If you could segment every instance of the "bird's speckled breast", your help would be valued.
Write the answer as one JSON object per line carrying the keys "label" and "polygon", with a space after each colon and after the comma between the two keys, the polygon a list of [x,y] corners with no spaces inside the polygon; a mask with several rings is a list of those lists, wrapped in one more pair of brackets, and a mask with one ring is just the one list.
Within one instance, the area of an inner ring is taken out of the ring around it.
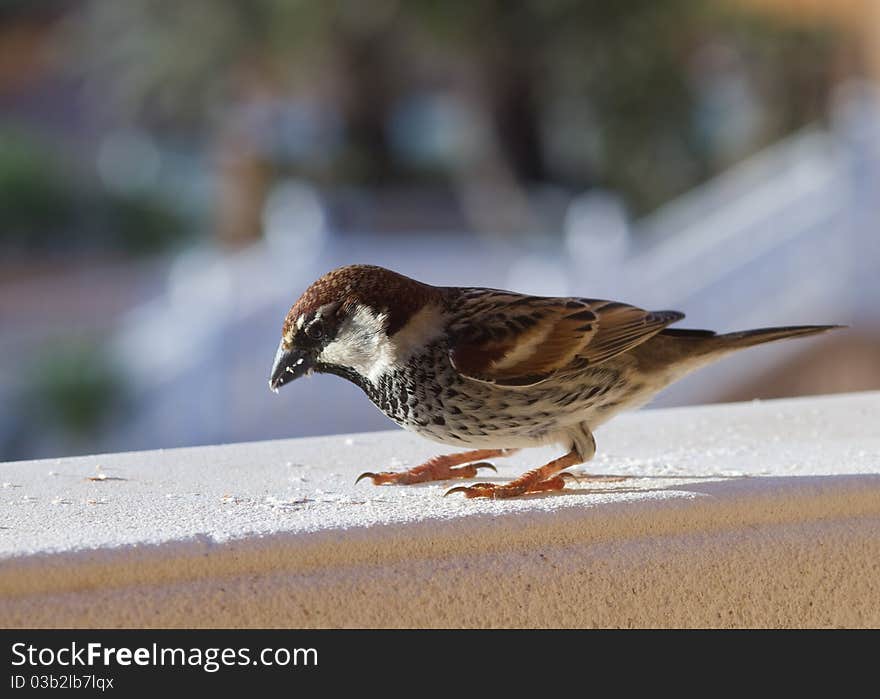
{"label": "bird's speckled breast", "polygon": [[414,356],[401,369],[381,375],[376,383],[356,381],[379,408],[396,423],[429,439],[452,445],[480,447],[511,447],[532,446],[554,440],[566,427],[583,422],[593,427],[629,405],[630,385],[622,379],[628,367],[615,362],[605,362],[602,366],[585,368],[576,378],[554,379],[526,388],[507,388],[479,382],[461,376],[450,364],[446,347],[440,341],[429,346],[424,353]]}

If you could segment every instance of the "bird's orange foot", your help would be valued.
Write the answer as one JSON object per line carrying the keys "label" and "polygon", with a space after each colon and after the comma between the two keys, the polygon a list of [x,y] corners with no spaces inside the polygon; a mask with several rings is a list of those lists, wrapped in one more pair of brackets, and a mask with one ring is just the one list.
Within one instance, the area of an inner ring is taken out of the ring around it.
{"label": "bird's orange foot", "polygon": [[541,492],[563,490],[567,479],[578,483],[598,481],[603,482],[616,482],[627,480],[629,476],[609,476],[585,474],[579,475],[568,472],[561,473],[556,476],[542,480],[536,478],[536,472],[531,472],[515,481],[502,485],[487,483],[478,483],[471,486],[461,486],[450,489],[444,495],[460,492],[468,498],[484,497],[489,498],[506,498]]}
{"label": "bird's orange foot", "polygon": [[577,481],[577,477],[570,473],[559,473],[564,469],[582,463],[584,458],[573,448],[569,453],[533,470],[506,484],[477,483],[469,487],[458,487],[450,489],[445,495],[461,492],[468,498],[484,497],[489,498],[510,498],[532,493],[562,490],[565,486],[566,477]]}
{"label": "bird's orange foot", "polygon": [[356,483],[365,478],[370,478],[375,485],[406,485],[431,481],[466,478],[472,478],[477,475],[479,469],[484,468],[496,471],[494,466],[483,459],[507,456],[514,453],[514,449],[493,449],[491,450],[477,450],[435,457],[425,463],[403,472],[367,472],[362,474],[357,478]]}
{"label": "bird's orange foot", "polygon": [[567,478],[575,479],[572,473],[565,473],[543,480],[536,480],[524,483],[525,479],[519,479],[507,484],[478,483],[471,486],[460,486],[448,490],[445,495],[460,492],[464,494],[466,498],[478,498],[482,497],[495,499],[515,497],[527,494],[542,492],[563,490]]}
{"label": "bird's orange foot", "polygon": [[498,472],[494,465],[486,462],[482,462],[458,467],[437,467],[426,469],[422,468],[427,464],[402,472],[365,472],[356,479],[355,483],[365,478],[370,478],[375,485],[406,485],[430,481],[466,478],[471,478],[477,475],[479,468],[486,468]]}

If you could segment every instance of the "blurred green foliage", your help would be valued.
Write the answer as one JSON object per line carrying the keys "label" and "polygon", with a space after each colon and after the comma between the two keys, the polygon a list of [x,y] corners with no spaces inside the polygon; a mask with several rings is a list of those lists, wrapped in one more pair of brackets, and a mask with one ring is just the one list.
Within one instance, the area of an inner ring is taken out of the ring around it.
{"label": "blurred green foliage", "polygon": [[53,236],[75,218],[76,206],[74,180],[47,144],[30,135],[14,129],[0,129],[0,241],[16,247],[41,247],[48,244]]}
{"label": "blurred green foliage", "polygon": [[185,239],[188,233],[186,222],[173,205],[156,192],[116,192],[101,187],[98,181],[69,162],[51,142],[26,129],[0,124],[0,245],[12,250],[62,250],[66,252],[85,250],[137,255],[159,252]]}
{"label": "blurred green foliage", "polygon": [[20,399],[24,410],[31,415],[39,415],[39,424],[49,424],[63,434],[76,439],[85,439],[97,436],[126,406],[126,385],[121,371],[114,366],[98,338],[88,339],[76,337],[56,339],[45,351],[38,354],[26,371],[27,380],[23,384],[27,393]]}
{"label": "blurred green foliage", "polygon": [[[107,104],[119,114],[136,115],[157,127],[188,128],[220,123],[239,105],[266,94],[334,93],[346,128],[346,142],[332,169],[336,179],[370,184],[407,181],[412,173],[390,151],[387,133],[390,113],[401,96],[414,88],[447,89],[459,82],[478,87],[496,138],[513,174],[523,183],[550,181],[577,189],[597,185],[619,189],[636,212],[645,212],[728,166],[730,156],[716,148],[700,120],[699,80],[711,90],[713,75],[700,77],[699,53],[705,46],[720,45],[733,53],[765,117],[746,145],[733,154],[740,158],[821,115],[832,81],[833,55],[844,39],[827,30],[794,27],[754,16],[730,3],[702,3],[691,0],[630,0],[622,4],[593,0],[380,0],[364,1],[208,0],[129,0],[120,4],[95,0],[83,6],[76,36],[81,68],[106,88]],[[716,119],[729,117],[722,106]]]}
{"label": "blurred green foliage", "polygon": [[186,226],[182,217],[166,202],[158,195],[149,193],[133,194],[107,193],[104,203],[106,214],[106,230],[119,232],[114,240],[119,249],[127,254],[142,255],[157,253],[177,245],[187,238],[191,229]]}

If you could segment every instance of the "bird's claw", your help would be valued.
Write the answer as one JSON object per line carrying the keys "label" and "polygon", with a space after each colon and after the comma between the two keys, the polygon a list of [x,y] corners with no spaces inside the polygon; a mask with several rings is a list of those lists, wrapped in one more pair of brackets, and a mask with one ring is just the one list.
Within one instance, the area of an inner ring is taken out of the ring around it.
{"label": "bird's claw", "polygon": [[401,472],[381,472],[377,473],[369,472],[365,472],[358,476],[355,482],[355,485],[365,478],[370,478],[374,485],[394,485],[398,484],[403,485],[419,481],[412,479],[412,473],[407,471]]}
{"label": "bird's claw", "polygon": [[497,469],[492,463],[486,462],[479,462],[468,465],[478,471],[481,468],[485,468],[490,469],[497,474]]}
{"label": "bird's claw", "polygon": [[467,498],[482,497],[491,497],[491,492],[495,489],[496,485],[489,483],[477,483],[470,486],[458,486],[450,489],[444,493],[444,497],[457,492],[463,492]]}
{"label": "bird's claw", "polygon": [[570,479],[576,482],[580,480],[575,474],[564,472],[543,480],[535,480],[525,481],[521,479],[502,485],[490,483],[479,483],[469,486],[458,486],[447,491],[444,496],[459,492],[463,493],[468,498],[509,498],[534,493],[564,490],[566,480]]}
{"label": "bird's claw", "polygon": [[498,472],[493,464],[486,462],[469,464],[456,468],[449,468],[443,473],[433,473],[429,470],[425,470],[424,466],[401,472],[381,472],[377,473],[369,472],[362,473],[355,481],[355,485],[365,478],[370,478],[374,485],[405,485],[436,480],[443,480],[455,478],[470,478],[475,476],[480,468],[486,468]]}

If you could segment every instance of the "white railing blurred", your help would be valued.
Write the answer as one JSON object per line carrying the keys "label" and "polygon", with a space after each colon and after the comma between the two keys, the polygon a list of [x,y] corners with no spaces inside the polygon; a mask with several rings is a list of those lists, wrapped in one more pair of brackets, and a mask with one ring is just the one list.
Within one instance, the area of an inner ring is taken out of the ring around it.
{"label": "white railing blurred", "polygon": [[[729,330],[763,326],[809,323],[839,323],[875,329],[880,325],[880,309],[868,299],[880,297],[880,147],[880,99],[872,87],[849,85],[838,96],[830,130],[811,127],[769,148],[635,223],[625,253],[598,259],[589,256],[597,247],[579,244],[568,235],[568,250],[575,257],[571,270],[601,270],[602,293],[657,308],[674,308],[688,313],[684,326]],[[723,365],[706,370],[669,390],[658,403],[671,404],[712,400],[741,378],[759,375],[799,349],[794,342],[731,358]],[[578,258],[577,249],[588,251]]]}

